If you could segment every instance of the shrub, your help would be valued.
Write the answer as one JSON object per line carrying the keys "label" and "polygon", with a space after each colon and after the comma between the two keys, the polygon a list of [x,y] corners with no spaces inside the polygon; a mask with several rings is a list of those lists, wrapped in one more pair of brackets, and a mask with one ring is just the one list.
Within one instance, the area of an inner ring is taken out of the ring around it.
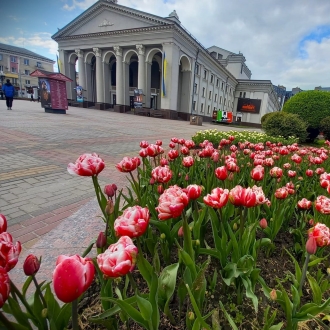
{"label": "shrub", "polygon": [[323,132],[325,139],[329,140],[330,138],[330,116],[323,118],[320,123],[320,130]]}
{"label": "shrub", "polygon": [[261,117],[261,125],[263,129],[264,127],[265,122],[276,112],[270,112],[272,113],[267,113]]}
{"label": "shrub", "polygon": [[275,112],[264,124],[264,128],[267,135],[280,136],[285,138],[289,138],[293,136],[299,138],[299,141],[302,142],[306,141],[307,133],[307,126],[305,122],[297,115],[288,113],[280,112]]}

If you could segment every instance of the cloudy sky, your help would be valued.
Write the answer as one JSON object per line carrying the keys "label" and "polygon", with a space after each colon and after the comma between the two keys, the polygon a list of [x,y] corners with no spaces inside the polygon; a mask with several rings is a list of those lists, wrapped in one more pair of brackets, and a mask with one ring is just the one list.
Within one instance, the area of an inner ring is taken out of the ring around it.
{"label": "cloudy sky", "polygon": [[[270,79],[274,85],[285,85],[288,91],[297,86],[303,89],[313,89],[317,86],[330,87],[330,0],[187,0],[118,0],[118,4],[133,8],[164,17],[175,9],[183,26],[187,29],[206,47],[215,45],[236,53],[242,52],[246,59],[246,63],[252,72],[252,79]],[[6,1],[1,6],[2,20],[0,38],[0,42],[23,47],[55,60],[57,51],[57,44],[51,38],[58,28],[62,28],[97,0],[46,0],[40,1],[32,0],[28,2],[21,0]]]}

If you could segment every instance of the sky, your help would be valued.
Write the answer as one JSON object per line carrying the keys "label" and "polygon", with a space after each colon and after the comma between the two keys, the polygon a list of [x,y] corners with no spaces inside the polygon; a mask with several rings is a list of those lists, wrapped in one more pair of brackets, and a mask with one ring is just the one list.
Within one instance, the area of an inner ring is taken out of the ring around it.
{"label": "sky", "polygon": [[[247,65],[252,73],[252,79],[264,79],[271,80],[274,85],[284,85],[288,91],[297,86],[304,90],[313,89],[317,86],[330,87],[330,0],[118,0],[118,4],[133,8],[163,17],[167,16],[175,9],[183,26],[206,48],[215,45],[235,53],[241,52],[245,55]],[[1,8],[1,25],[0,42],[25,48],[56,61],[57,43],[50,37],[97,1],[95,0],[32,0],[28,2],[21,0],[2,1]]]}

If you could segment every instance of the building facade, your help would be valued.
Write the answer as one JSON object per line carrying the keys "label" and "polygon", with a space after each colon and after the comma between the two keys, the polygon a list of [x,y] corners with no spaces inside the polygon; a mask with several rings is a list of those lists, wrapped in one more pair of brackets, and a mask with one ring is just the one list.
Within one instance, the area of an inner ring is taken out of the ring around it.
{"label": "building facade", "polygon": [[[79,16],[52,36],[59,46],[60,69],[62,73],[71,78],[73,82],[67,85],[67,94],[69,99],[76,100],[75,83],[76,71],[79,71],[79,84],[84,90],[84,99],[87,106],[91,104],[102,110],[113,105],[116,111],[128,111],[133,107],[134,89],[142,89],[144,108],[159,109],[164,112],[166,118],[177,118],[188,119],[191,113],[201,115],[207,120],[211,120],[213,111],[218,110],[235,112],[235,97],[239,79],[251,79],[251,73],[245,64],[245,59],[242,53],[235,54],[214,46],[208,49],[204,48],[181,24],[177,14],[174,10],[168,17],[164,18],[123,6],[115,0],[99,0]],[[279,108],[279,103],[271,107],[263,105],[262,109]],[[261,86],[263,92],[265,87]]]}
{"label": "building facade", "polygon": [[12,46],[6,44],[0,43],[0,72],[3,72],[4,82],[6,82],[6,79],[10,79],[12,83],[15,87],[19,96],[26,96],[26,92],[28,87],[38,86],[38,79],[30,76],[30,73],[39,68],[44,70],[53,72],[54,61],[37,54],[24,48]]}

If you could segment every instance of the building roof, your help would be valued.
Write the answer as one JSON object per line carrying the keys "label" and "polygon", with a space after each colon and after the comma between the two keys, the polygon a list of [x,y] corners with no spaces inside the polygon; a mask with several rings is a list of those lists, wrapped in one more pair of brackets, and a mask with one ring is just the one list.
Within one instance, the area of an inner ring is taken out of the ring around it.
{"label": "building roof", "polygon": [[29,50],[21,47],[18,47],[6,44],[0,43],[0,52],[3,51],[10,53],[14,55],[20,55],[24,56],[31,57],[43,60],[48,62],[55,63],[55,61],[53,60],[40,55]]}

